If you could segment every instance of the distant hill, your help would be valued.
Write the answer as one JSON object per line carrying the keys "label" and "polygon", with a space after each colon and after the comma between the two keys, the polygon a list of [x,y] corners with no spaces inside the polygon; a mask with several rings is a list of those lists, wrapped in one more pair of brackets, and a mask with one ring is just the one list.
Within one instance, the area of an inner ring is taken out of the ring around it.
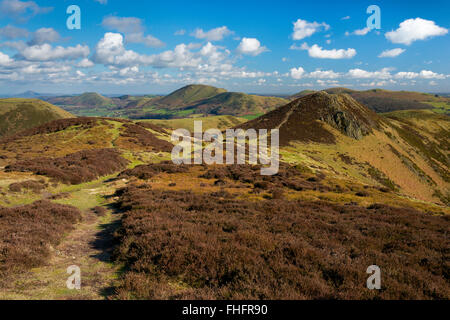
{"label": "distant hill", "polygon": [[191,108],[195,108],[197,113],[217,115],[230,115],[241,116],[259,114],[265,113],[288,102],[288,100],[281,98],[260,96],[234,92],[224,92],[213,97],[202,100],[191,106]]}
{"label": "distant hill", "polygon": [[0,136],[12,135],[17,132],[43,124],[54,120],[66,118],[74,118],[72,114],[46,102],[36,99],[12,98],[0,99]]}
{"label": "distant hill", "polygon": [[189,85],[179,89],[164,97],[154,103],[158,105],[167,108],[180,108],[188,106],[193,104],[200,100],[207,99],[227,91],[223,89],[205,85],[193,85]]}
{"label": "distant hill", "polygon": [[[235,92],[228,92],[224,89],[203,85],[188,85],[164,97],[151,101],[141,106],[148,111],[147,117],[184,117],[191,114],[218,115],[248,116],[252,117],[261,115],[271,110],[288,102],[288,100],[282,98],[267,96],[261,96]],[[144,118],[147,116],[141,112],[134,115],[138,118]]]}
{"label": "distant hill", "polygon": [[54,104],[58,105],[67,106],[90,107],[104,107],[108,106],[112,104],[112,100],[97,93],[93,92],[88,92],[81,95],[75,96],[66,96],[49,98],[47,101]]}
{"label": "distant hill", "polygon": [[[333,94],[340,94],[345,93],[351,95],[356,100],[378,113],[389,112],[399,110],[428,109],[434,109],[439,112],[448,114],[450,107],[450,99],[448,98],[426,93],[403,91],[392,91],[380,89],[373,89],[365,91],[359,91],[346,88],[331,88],[323,91]],[[296,99],[305,95],[313,93],[313,91],[306,90],[291,96],[291,99]]]}

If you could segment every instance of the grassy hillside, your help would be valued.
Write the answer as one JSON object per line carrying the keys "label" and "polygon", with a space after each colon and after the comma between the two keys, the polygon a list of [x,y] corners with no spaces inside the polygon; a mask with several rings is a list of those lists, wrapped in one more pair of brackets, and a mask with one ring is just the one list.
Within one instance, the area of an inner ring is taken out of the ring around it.
{"label": "grassy hillside", "polygon": [[11,99],[0,99],[0,136],[12,135],[17,132],[40,125],[53,120],[65,118],[73,118],[74,116],[68,112],[60,108],[40,100],[36,99],[9,98]]}
{"label": "grassy hillside", "polygon": [[[405,91],[392,91],[381,89],[374,89],[363,91],[359,91],[346,88],[330,88],[330,89],[323,90],[330,94],[345,93],[351,95],[354,99],[379,113],[388,112],[399,110],[426,109],[432,109],[437,112],[446,114],[450,114],[450,98],[425,93]],[[292,96],[291,99],[295,99],[312,92],[306,90]]]}
{"label": "grassy hillside", "polygon": [[379,116],[347,95],[331,95],[321,92],[303,97],[239,127],[246,128],[278,128],[280,132],[280,143],[283,147],[281,153],[284,161],[308,166],[312,168],[321,168],[326,174],[370,184],[376,184],[397,192],[425,201],[430,201],[448,205],[450,198],[449,152],[450,118],[427,110],[413,110],[393,112]]}
{"label": "grassy hillside", "polygon": [[177,129],[181,128],[186,129],[193,132],[194,128],[194,121],[202,121],[203,130],[207,130],[212,128],[216,128],[221,130],[234,127],[246,121],[246,119],[227,115],[224,116],[193,117],[181,119],[159,120],[143,120],[143,122],[149,122],[166,129]]}
{"label": "grassy hillside", "polygon": [[224,89],[214,87],[205,85],[189,85],[175,91],[172,93],[158,100],[156,104],[161,106],[165,108],[180,108],[184,106],[191,105],[200,100],[212,97],[216,95],[227,91]]}
{"label": "grassy hillside", "polygon": [[262,114],[272,110],[288,102],[287,100],[282,98],[250,95],[244,93],[228,92],[224,92],[213,97],[199,101],[194,105],[190,107],[195,109],[197,113],[210,114],[244,116],[249,115]]}
{"label": "grassy hillside", "polygon": [[[445,203],[448,192],[449,117],[429,111],[402,111],[378,115],[348,96],[321,93],[304,97],[253,121],[253,128],[280,128],[282,142],[280,170],[275,176],[261,176],[259,166],[243,165],[176,165],[171,162],[170,129],[192,126],[194,118],[162,121],[134,121],[110,118],[77,118],[56,120],[0,140],[0,260],[5,262],[0,269],[0,299],[13,299],[282,299],[450,299],[445,251],[447,247],[450,209]],[[378,264],[383,270],[382,290],[366,290],[367,265]],[[75,260],[83,275],[82,290],[68,290],[66,270]],[[242,119],[229,116],[204,117],[204,128],[236,126]]]}
{"label": "grassy hillside", "polygon": [[112,100],[97,93],[93,92],[89,92],[81,95],[75,96],[68,96],[49,98],[48,102],[63,106],[89,107],[104,107],[112,105]]}

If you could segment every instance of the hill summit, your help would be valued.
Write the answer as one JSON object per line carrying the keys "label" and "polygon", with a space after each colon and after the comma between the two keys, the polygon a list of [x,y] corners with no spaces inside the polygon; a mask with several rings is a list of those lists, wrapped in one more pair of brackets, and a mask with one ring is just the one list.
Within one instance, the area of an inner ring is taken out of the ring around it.
{"label": "hill summit", "polygon": [[168,108],[178,108],[192,104],[203,99],[210,98],[226,91],[225,89],[217,88],[212,86],[192,84],[179,89],[164,97],[160,99],[157,103],[158,105],[162,105]]}
{"label": "hill summit", "polygon": [[54,120],[68,118],[73,118],[74,116],[60,108],[43,101],[36,99],[11,98],[7,99],[0,99],[0,137],[3,136],[12,135],[20,131],[40,125]]}
{"label": "hill summit", "polygon": [[380,119],[375,113],[356,101],[350,96],[346,94],[330,94],[322,91],[305,96],[249,122],[245,123],[241,127],[246,129],[250,128],[259,129],[280,129],[280,144],[288,144],[291,140],[306,141],[324,143],[335,143],[335,136],[328,126],[338,130],[343,134],[354,139],[360,140],[366,135],[370,134],[373,128],[378,127]]}

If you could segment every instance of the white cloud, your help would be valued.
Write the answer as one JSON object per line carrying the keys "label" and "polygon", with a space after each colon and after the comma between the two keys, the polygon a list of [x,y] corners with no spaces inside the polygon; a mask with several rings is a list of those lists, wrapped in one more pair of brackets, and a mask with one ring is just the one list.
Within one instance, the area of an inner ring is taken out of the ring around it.
{"label": "white cloud", "polygon": [[6,0],[0,1],[0,15],[6,16],[14,18],[18,18],[23,21],[34,15],[47,13],[54,8],[48,7],[41,7],[33,1]]}
{"label": "white cloud", "polygon": [[423,70],[418,73],[414,72],[399,72],[395,74],[395,78],[400,79],[414,79],[418,78],[425,79],[444,79],[447,77],[443,74],[439,74],[428,70]]}
{"label": "white cloud", "polygon": [[126,51],[123,42],[123,35],[116,33],[108,33],[110,32],[104,34],[104,37],[97,43],[94,57],[94,61],[100,63],[107,65],[116,65],[132,63],[136,63],[139,58],[138,54],[130,50]]}
{"label": "white cloud", "polygon": [[366,27],[362,29],[358,29],[350,33],[348,32],[345,33],[346,36],[352,35],[363,36],[368,34],[371,30],[370,28]]}
{"label": "white cloud", "polygon": [[223,26],[221,27],[215,28],[205,32],[202,28],[198,28],[190,35],[192,36],[199,39],[204,39],[210,41],[219,41],[223,39],[225,37],[233,33],[233,32],[226,27],[227,26]]}
{"label": "white cloud", "polygon": [[1,52],[0,53],[0,66],[6,66],[12,63],[13,61],[9,56]]}
{"label": "white cloud", "polygon": [[21,55],[26,59],[30,61],[48,61],[53,60],[76,59],[86,57],[89,55],[90,51],[88,46],[78,45],[74,47],[69,47],[65,48],[61,46],[53,47],[48,44],[43,44],[41,45],[36,45],[27,47],[21,51]]}
{"label": "white cloud", "polygon": [[357,54],[356,50],[352,48],[344,49],[334,49],[328,50],[324,49],[316,44],[310,47],[306,43],[302,43],[301,47],[294,46],[296,45],[291,46],[291,49],[296,50],[307,50],[310,57],[324,59],[348,59],[352,58]]}
{"label": "white cloud", "polygon": [[19,28],[11,25],[7,25],[7,26],[0,28],[0,37],[2,37],[8,39],[12,39],[23,38],[28,37],[29,33],[26,29]]}
{"label": "white cloud", "polygon": [[383,58],[389,57],[388,58],[396,57],[405,52],[405,49],[397,48],[389,50],[387,50],[383,51],[378,57]]}
{"label": "white cloud", "polygon": [[346,17],[342,17],[341,20],[348,20],[352,17],[348,16],[344,16]]}
{"label": "white cloud", "polygon": [[323,22],[323,23],[312,22],[312,23],[305,20],[299,19],[297,21],[293,23],[294,25],[293,32],[292,36],[294,40],[300,40],[310,36],[317,32],[321,29],[327,30],[331,27],[329,25]]}
{"label": "white cloud", "polygon": [[165,43],[155,37],[151,35],[143,35],[145,34],[141,32],[139,33],[134,33],[128,34],[125,36],[125,40],[130,43],[140,43],[144,44],[149,47],[159,48],[160,47],[164,47]]}
{"label": "white cloud", "polygon": [[125,34],[130,33],[136,33],[143,32],[144,29],[142,24],[142,20],[138,18],[134,17],[125,17],[109,16],[104,18],[102,22],[102,26],[107,29],[115,30]]}
{"label": "white cloud", "polygon": [[391,78],[390,68],[384,68],[378,71],[376,71],[372,72],[361,69],[355,68],[357,69],[352,69],[348,71],[347,75],[351,78],[358,78],[362,79],[367,78],[383,79],[387,79]]}
{"label": "white cloud", "polygon": [[305,70],[301,67],[297,67],[299,68],[292,68],[290,71],[290,75],[293,79],[297,79],[297,80],[302,78],[305,73]]}
{"label": "white cloud", "polygon": [[246,38],[244,37],[241,41],[237,49],[238,53],[249,55],[256,56],[268,50],[265,46],[261,46],[260,41],[255,38]]}
{"label": "white cloud", "polygon": [[441,36],[447,34],[448,30],[442,27],[436,25],[434,21],[417,18],[415,19],[409,19],[402,22],[397,30],[388,32],[385,35],[387,39],[393,43],[398,43],[402,44],[409,45],[413,42],[419,40],[424,40],[436,36]]}
{"label": "white cloud", "polygon": [[134,17],[124,17],[110,16],[104,18],[102,22],[102,26],[107,29],[114,30],[125,34],[125,40],[130,43],[140,43],[150,47],[154,47],[156,48],[165,46],[164,42],[155,37],[151,35],[144,35],[144,29],[143,22],[141,19]]}
{"label": "white cloud", "polygon": [[78,67],[83,68],[89,68],[94,66],[95,64],[93,62],[86,58],[82,59],[77,65]]}
{"label": "white cloud", "polygon": [[30,45],[40,45],[46,43],[50,43],[58,41],[60,37],[59,33],[52,28],[41,28],[39,29],[33,33],[32,39],[27,43]]}
{"label": "white cloud", "polygon": [[97,2],[101,4],[107,4],[107,0],[94,0]]}
{"label": "white cloud", "polygon": [[327,79],[334,79],[340,77],[340,74],[333,71],[334,70],[329,70],[323,71],[319,69],[313,72],[311,72],[306,76],[310,78]]}
{"label": "white cloud", "polygon": [[174,34],[176,36],[181,36],[186,34],[186,30],[182,29],[181,30],[177,30]]}

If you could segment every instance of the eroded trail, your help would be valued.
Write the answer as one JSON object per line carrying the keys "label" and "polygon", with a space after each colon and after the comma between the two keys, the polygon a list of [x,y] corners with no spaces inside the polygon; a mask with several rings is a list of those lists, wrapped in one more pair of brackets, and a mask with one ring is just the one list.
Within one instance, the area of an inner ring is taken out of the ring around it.
{"label": "eroded trail", "polygon": [[[113,248],[113,241],[112,236],[113,232],[120,222],[120,214],[114,214],[110,209],[102,218],[89,210],[83,213],[83,221],[77,225],[73,231],[65,237],[57,247],[52,249],[51,257],[46,265],[23,273],[17,276],[8,284],[7,288],[3,288],[0,293],[0,299],[38,299],[51,300],[84,299],[94,300],[105,299],[113,293],[112,289],[116,283],[120,267],[112,263],[110,259]],[[79,266],[81,273],[81,290],[67,288],[66,282],[70,275],[67,272],[67,268],[72,265]]]}

